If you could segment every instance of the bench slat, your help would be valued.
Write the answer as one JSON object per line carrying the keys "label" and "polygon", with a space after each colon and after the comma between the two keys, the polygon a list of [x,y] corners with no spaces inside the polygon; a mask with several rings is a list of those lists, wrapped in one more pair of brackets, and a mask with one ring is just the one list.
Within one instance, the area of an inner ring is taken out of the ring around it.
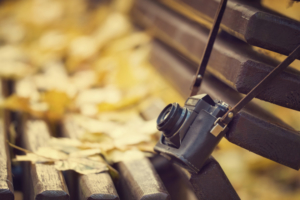
{"label": "bench slat", "polygon": [[[106,171],[102,173],[86,175],[78,175],[79,190],[80,200],[91,200],[89,199],[98,200],[119,200],[119,197],[114,185],[114,184],[110,176]],[[75,139],[79,138],[81,134],[85,133],[80,126],[77,125],[73,119],[72,121],[72,117],[73,116],[69,115],[64,118],[62,126],[63,130],[62,132],[62,136],[71,138]],[[71,174],[72,177],[75,174]]]}
{"label": "bench slat", "polygon": [[97,174],[81,175],[79,178],[79,185],[81,193],[80,195],[81,199],[82,200],[87,200],[91,199],[96,200],[118,200],[119,198],[116,190],[114,186],[111,178],[109,174],[107,173],[99,173],[101,174]]}
{"label": "bench slat", "polygon": [[[253,1],[243,1],[231,0],[227,2],[227,7],[222,20],[221,28],[227,32],[244,41],[251,45],[256,46],[287,55],[293,51],[300,43],[300,22],[276,14],[272,11],[264,8]],[[220,0],[161,0],[167,5],[201,23],[203,20],[206,22],[212,23],[216,12],[220,2]],[[293,41],[291,44],[291,37]]]}
{"label": "bench slat", "polygon": [[[219,79],[237,91],[246,94],[268,74],[278,63],[271,59],[261,55],[252,50],[250,46],[231,37],[222,34],[216,39],[207,70]],[[207,42],[208,30],[203,29],[193,22],[173,12],[154,1],[148,0],[138,0],[133,13],[135,21],[142,26],[153,29],[155,36],[167,43],[171,46],[179,51],[194,62],[199,63]],[[282,73],[262,92],[256,97],[269,102],[300,111],[300,102],[296,100],[300,98],[300,93],[297,91],[300,86],[300,72],[290,68]]]}
{"label": "bench slat", "polygon": [[[253,103],[249,103],[235,118],[229,126],[229,130],[227,133],[228,140],[233,143],[257,154],[297,170],[300,168],[300,134],[286,124],[257,105]],[[186,98],[189,94],[189,89],[192,78],[195,72],[195,68],[191,67],[192,64],[185,61],[158,42],[155,42],[150,60],[160,73],[173,83]],[[242,96],[216,79],[207,74],[206,73],[200,93],[207,93],[216,99],[220,99],[232,106],[238,102],[242,97]]]}
{"label": "bench slat", "polygon": [[5,127],[3,119],[0,119],[0,199],[3,200],[13,200],[14,198],[14,191],[12,179],[11,166],[10,157],[6,142],[7,138],[5,130]]}
{"label": "bench slat", "polygon": [[118,170],[120,174],[120,181],[119,185],[120,193],[121,197],[127,200],[168,200],[170,199],[169,195],[164,186],[159,176],[150,162],[147,158],[143,158],[145,159],[140,159],[128,161],[121,162],[116,164]]}
{"label": "bench slat", "polygon": [[191,185],[186,177],[186,174],[183,173],[181,168],[173,164],[165,158],[161,156],[156,156],[152,158],[151,157],[151,161],[156,170],[161,178],[170,194],[171,199],[174,200],[180,200],[184,199],[193,200],[198,200],[198,199],[193,191],[193,189]]}
{"label": "bench slat", "polygon": [[[30,199],[41,200],[57,199],[58,200],[69,200],[69,195],[68,190],[61,172],[55,169],[54,165],[43,164],[39,163],[35,164],[26,163],[25,170],[28,179],[24,180],[28,185],[28,180],[30,185],[26,188],[31,187],[30,191],[34,193],[30,194]],[[22,140],[24,148],[34,152],[40,147],[46,144],[50,138],[50,134],[46,123],[42,120],[37,120],[25,119],[23,122],[23,127]]]}
{"label": "bench slat", "polygon": [[189,182],[192,187],[194,192],[198,199],[203,199],[226,200],[238,200],[240,199],[236,192],[229,181],[226,175],[217,161],[212,157],[210,157],[207,164],[204,166],[198,174],[194,174],[187,171],[181,168],[180,169],[186,176]]}

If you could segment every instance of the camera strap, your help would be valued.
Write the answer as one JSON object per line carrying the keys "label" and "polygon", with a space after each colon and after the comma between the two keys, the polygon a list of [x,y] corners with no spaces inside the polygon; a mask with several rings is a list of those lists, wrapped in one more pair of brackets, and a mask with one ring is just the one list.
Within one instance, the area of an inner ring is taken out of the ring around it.
{"label": "camera strap", "polygon": [[[272,80],[291,64],[295,60],[300,57],[300,44],[286,59],[275,68],[259,83],[243,98],[233,107],[226,113],[225,113],[223,117],[217,119],[213,128],[211,132],[219,132],[225,129],[230,122],[236,114],[261,92],[265,89],[266,85],[270,84]],[[212,51],[215,40],[217,36],[221,21],[227,5],[227,0],[221,0],[214,22],[212,29],[211,29],[206,47],[202,57],[202,60],[197,70],[192,89],[190,96],[193,96],[197,94],[200,88],[201,83],[203,79],[206,68]]]}
{"label": "camera strap", "polygon": [[221,0],[220,4],[219,5],[212,29],[211,29],[206,47],[202,57],[202,60],[198,68],[191,91],[190,97],[191,96],[193,96],[197,94],[200,88],[201,83],[203,79],[210,56],[213,49],[213,46],[216,38],[218,34],[218,32],[222,18],[226,8],[227,2],[227,0]]}

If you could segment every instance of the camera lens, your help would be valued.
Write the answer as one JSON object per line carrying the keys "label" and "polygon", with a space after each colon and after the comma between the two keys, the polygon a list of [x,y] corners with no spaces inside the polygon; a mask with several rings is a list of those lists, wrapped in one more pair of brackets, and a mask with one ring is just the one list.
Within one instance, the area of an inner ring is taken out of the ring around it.
{"label": "camera lens", "polygon": [[174,135],[179,129],[185,120],[187,116],[188,112],[186,108],[182,108],[178,103],[174,103],[167,106],[166,106],[160,114],[157,120],[157,126],[158,130],[162,131],[165,136],[166,137],[170,137]]}

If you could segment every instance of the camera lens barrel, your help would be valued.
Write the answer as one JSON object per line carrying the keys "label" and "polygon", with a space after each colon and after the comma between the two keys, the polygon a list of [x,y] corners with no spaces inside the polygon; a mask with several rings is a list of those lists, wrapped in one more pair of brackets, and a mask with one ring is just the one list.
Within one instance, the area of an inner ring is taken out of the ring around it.
{"label": "camera lens barrel", "polygon": [[160,114],[157,120],[157,126],[158,130],[163,132],[164,136],[168,138],[173,136],[182,125],[186,118],[188,114],[188,110],[185,108],[179,107],[181,106],[177,103],[173,103],[166,106]]}

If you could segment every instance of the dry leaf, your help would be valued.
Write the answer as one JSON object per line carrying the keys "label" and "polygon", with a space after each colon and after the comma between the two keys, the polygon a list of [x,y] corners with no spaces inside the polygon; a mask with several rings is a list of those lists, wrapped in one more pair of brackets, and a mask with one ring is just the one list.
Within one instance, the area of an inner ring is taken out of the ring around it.
{"label": "dry leaf", "polygon": [[[100,155],[101,151],[100,149],[93,149],[81,150],[77,147],[77,151],[71,148],[73,150],[67,150],[66,144],[62,149],[58,147],[63,144],[68,140],[64,137],[61,142],[59,139],[53,139],[49,142],[56,148],[52,148],[50,144],[50,146],[40,147],[36,152],[32,153],[25,151],[26,155],[21,156],[19,155],[16,156],[15,161],[29,161],[32,163],[54,163],[55,168],[61,171],[72,170],[78,173],[83,174],[91,174],[98,173],[111,170],[111,167],[107,166],[107,163],[102,159]],[[71,147],[80,146],[81,144],[73,140],[71,143]],[[57,148],[61,149],[63,150],[57,150]],[[21,150],[23,149],[17,148]]]}
{"label": "dry leaf", "polygon": [[58,170],[62,171],[71,170],[75,171],[80,174],[93,174],[109,171],[109,168],[108,168],[106,163],[92,160],[91,159],[83,158],[68,158],[70,159],[55,162],[55,168]]}
{"label": "dry leaf", "polygon": [[83,143],[81,147],[82,148],[95,148],[100,149],[105,152],[115,148],[115,146],[112,138],[111,138],[105,134],[101,133],[87,133],[81,136],[83,137],[80,138]]}
{"label": "dry leaf", "polygon": [[145,154],[142,152],[138,150],[134,149],[126,151],[114,150],[109,152],[106,156],[106,158],[109,162],[114,163],[123,161],[127,161],[141,159],[145,157]]}
{"label": "dry leaf", "polygon": [[45,114],[50,121],[56,121],[61,119],[65,112],[67,108],[70,103],[70,99],[65,93],[57,91],[48,91],[41,96],[41,100],[49,105],[48,111]]}

